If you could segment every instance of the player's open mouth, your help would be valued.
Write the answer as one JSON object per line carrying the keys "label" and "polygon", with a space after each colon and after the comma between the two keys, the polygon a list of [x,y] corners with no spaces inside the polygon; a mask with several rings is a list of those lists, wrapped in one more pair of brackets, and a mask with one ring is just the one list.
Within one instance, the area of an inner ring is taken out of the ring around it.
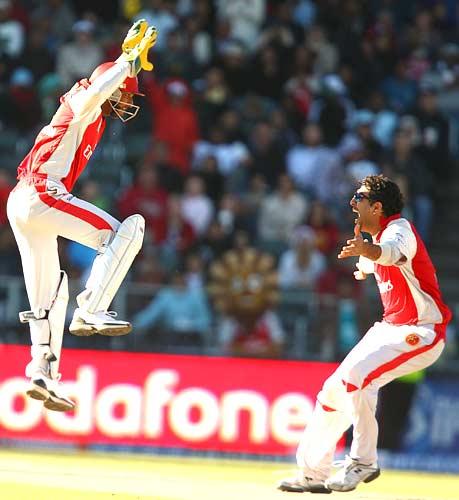
{"label": "player's open mouth", "polygon": [[360,215],[359,211],[355,208],[352,209],[352,210],[354,214],[356,214],[357,217],[354,219],[354,223],[356,224],[360,222]]}

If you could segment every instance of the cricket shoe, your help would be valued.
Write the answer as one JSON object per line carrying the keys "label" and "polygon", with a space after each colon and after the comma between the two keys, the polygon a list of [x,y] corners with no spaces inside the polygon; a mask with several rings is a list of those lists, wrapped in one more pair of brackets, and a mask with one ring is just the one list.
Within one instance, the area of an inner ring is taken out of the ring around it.
{"label": "cricket shoe", "polygon": [[26,392],[27,395],[33,399],[44,401],[44,407],[50,410],[57,411],[67,411],[71,410],[75,407],[75,403],[62,393],[58,380],[53,380],[49,378],[43,369],[39,368],[31,374],[29,386]]}
{"label": "cricket shoe", "polygon": [[345,460],[335,462],[334,465],[340,465],[341,467],[338,471],[325,481],[325,486],[329,489],[335,491],[345,492],[354,490],[360,482],[368,483],[380,476],[380,469],[377,464],[371,464],[367,465],[363,464],[349,456],[346,456]]}
{"label": "cricket shoe", "polygon": [[279,490],[287,492],[304,493],[302,492],[319,493],[328,494],[333,492],[324,485],[324,481],[315,480],[311,478],[305,477],[302,472],[299,472],[297,477],[281,481],[278,487]]}
{"label": "cricket shoe", "polygon": [[132,326],[129,322],[118,320],[116,319],[117,313],[113,311],[100,311],[95,313],[91,313],[81,308],[76,308],[72,321],[69,327],[70,334],[71,333],[78,336],[90,336],[94,334],[98,334],[106,336],[119,336],[128,334],[132,330]]}

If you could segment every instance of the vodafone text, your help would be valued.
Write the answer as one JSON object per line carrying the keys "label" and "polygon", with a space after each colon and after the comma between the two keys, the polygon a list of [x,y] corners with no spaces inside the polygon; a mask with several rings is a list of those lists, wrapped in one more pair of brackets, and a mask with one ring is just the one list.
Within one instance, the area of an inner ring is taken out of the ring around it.
{"label": "vodafone text", "polygon": [[153,444],[167,434],[183,444],[201,443],[211,440],[224,448],[225,443],[234,443],[241,439],[256,447],[269,441],[288,447],[296,445],[312,411],[314,402],[311,398],[300,392],[286,392],[271,398],[257,390],[244,388],[220,391],[202,386],[184,386],[178,369],[157,369],[149,372],[141,385],[130,383],[113,383],[100,387],[97,369],[92,365],[81,364],[77,369],[75,379],[65,384],[66,390],[77,403],[76,411],[66,413],[44,411],[41,403],[30,399],[24,395],[28,382],[24,377],[7,377],[0,385],[0,424],[6,431],[20,434],[33,431],[43,425],[57,435],[77,438],[96,434],[114,441],[124,439],[147,441]]}

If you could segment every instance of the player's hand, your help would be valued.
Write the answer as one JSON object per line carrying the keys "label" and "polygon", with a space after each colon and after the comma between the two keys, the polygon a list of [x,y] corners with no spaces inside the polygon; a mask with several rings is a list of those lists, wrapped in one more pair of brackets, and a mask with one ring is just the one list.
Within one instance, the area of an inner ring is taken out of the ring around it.
{"label": "player's hand", "polygon": [[365,280],[367,278],[367,274],[360,270],[360,267],[358,262],[356,263],[357,271],[354,271],[354,278],[359,281],[361,280]]}
{"label": "player's hand", "polygon": [[338,256],[339,259],[363,255],[365,245],[368,241],[363,239],[361,232],[360,224],[356,224],[354,227],[354,238],[346,241],[346,246],[343,246],[341,251]]}

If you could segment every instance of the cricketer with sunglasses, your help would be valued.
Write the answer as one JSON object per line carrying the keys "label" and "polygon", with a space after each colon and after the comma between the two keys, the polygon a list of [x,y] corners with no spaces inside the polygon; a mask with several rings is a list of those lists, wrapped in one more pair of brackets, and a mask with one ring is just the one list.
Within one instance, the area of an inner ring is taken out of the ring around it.
{"label": "cricketer with sunglasses", "polygon": [[[452,316],[441,296],[435,270],[425,246],[411,222],[402,217],[403,199],[398,185],[386,177],[380,175],[364,177],[349,204],[356,215],[353,239],[348,239],[338,256],[339,259],[359,257],[354,275],[357,280],[365,279],[370,274],[374,274],[383,305],[383,319],[374,324],[350,352],[331,377],[327,379],[318,395],[314,412],[304,432],[297,451],[298,477],[280,482],[279,489],[285,491],[327,493],[334,491],[352,491],[361,482],[369,482],[381,475],[377,460],[377,447],[378,427],[375,415],[379,388],[396,378],[426,368],[438,359],[444,347],[446,327]],[[353,438],[349,454],[335,473],[331,472],[336,445],[342,435],[352,424]],[[372,242],[364,239],[362,232],[371,234]]]}

